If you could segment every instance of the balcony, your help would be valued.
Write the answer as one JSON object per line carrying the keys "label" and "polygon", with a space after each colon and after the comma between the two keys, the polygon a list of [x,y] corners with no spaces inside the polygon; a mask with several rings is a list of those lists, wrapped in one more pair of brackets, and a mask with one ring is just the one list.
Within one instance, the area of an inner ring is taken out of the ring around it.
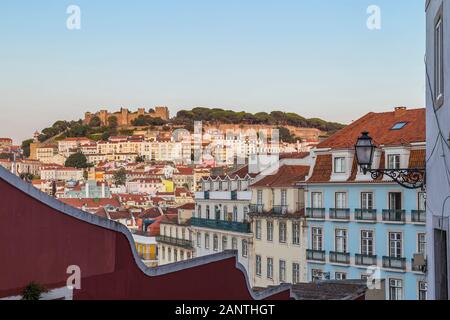
{"label": "balcony", "polygon": [[377,220],[377,210],[375,209],[355,209],[355,220],[362,221],[371,221],[376,222]]}
{"label": "balcony", "polygon": [[274,205],[272,209],[272,213],[279,215],[284,215],[288,213],[288,206],[286,205]]}
{"label": "balcony", "polygon": [[325,251],[316,250],[312,250],[308,249],[307,252],[307,260],[312,261],[326,262],[325,261]]}
{"label": "balcony", "polygon": [[250,208],[250,213],[255,213],[260,214],[264,213],[264,205],[260,204],[252,204],[248,207]]}
{"label": "balcony", "polygon": [[191,225],[193,226],[213,229],[244,233],[251,233],[251,227],[250,223],[244,222],[239,222],[219,220],[214,220],[198,218],[191,218]]}
{"label": "balcony", "polygon": [[426,258],[425,261],[424,259],[425,263],[424,265],[420,265],[416,263],[415,262],[415,258],[411,259],[411,270],[414,272],[426,273],[427,263]]}
{"label": "balcony", "polygon": [[405,210],[383,210],[383,221],[388,222],[395,222],[404,223],[405,221]]}
{"label": "balcony", "polygon": [[426,211],[422,210],[412,210],[411,213],[411,221],[415,223],[426,223]]}
{"label": "balcony", "polygon": [[312,219],[325,219],[325,208],[306,208],[306,217]]}
{"label": "balcony", "polygon": [[355,264],[361,266],[376,266],[377,264],[377,256],[375,255],[369,255],[355,254]]}
{"label": "balcony", "polygon": [[192,241],[165,236],[158,236],[157,238],[156,236],[156,241],[160,243],[163,243],[175,246],[182,247],[188,249],[192,249],[193,247]]}
{"label": "balcony", "polygon": [[406,269],[406,258],[389,257],[385,256],[383,258],[383,267],[385,268],[402,270],[405,271]]}
{"label": "balcony", "polygon": [[350,253],[334,252],[330,252],[329,254],[330,262],[333,263],[346,264],[350,264]]}
{"label": "balcony", "polygon": [[331,208],[329,210],[330,219],[337,220],[350,220],[350,209]]}

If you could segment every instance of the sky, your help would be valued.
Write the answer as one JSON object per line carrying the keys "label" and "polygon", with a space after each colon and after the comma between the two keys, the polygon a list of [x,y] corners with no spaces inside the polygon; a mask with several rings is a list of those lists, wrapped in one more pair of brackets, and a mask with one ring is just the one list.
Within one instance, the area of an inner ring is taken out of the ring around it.
{"label": "sky", "polygon": [[[424,67],[425,43],[424,0],[319,0],[231,0],[223,1],[201,0],[43,0],[39,1],[17,0],[1,0],[0,5],[0,137],[12,137],[17,144],[58,120],[77,120],[83,117],[85,111],[97,111],[104,108],[114,111],[122,107],[133,109],[163,105],[168,106],[173,116],[179,110],[201,106],[253,112],[278,110],[297,113],[308,118],[317,117],[347,124],[369,112],[391,111],[395,106],[424,107],[425,85]],[[81,11],[81,30],[69,30],[66,25],[68,5],[78,5]],[[381,30],[367,29],[367,7],[377,5],[381,10]]]}

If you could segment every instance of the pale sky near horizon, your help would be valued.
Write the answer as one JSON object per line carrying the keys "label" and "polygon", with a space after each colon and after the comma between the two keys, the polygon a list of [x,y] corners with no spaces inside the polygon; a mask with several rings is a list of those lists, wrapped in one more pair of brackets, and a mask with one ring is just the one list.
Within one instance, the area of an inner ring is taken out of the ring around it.
{"label": "pale sky near horizon", "polygon": [[[87,0],[44,0],[40,1],[4,0],[0,2],[0,137],[12,137],[17,143],[58,120],[76,120],[82,118],[85,111],[96,111],[104,107],[114,112],[122,106],[132,109],[142,106],[168,105],[173,116],[178,110],[201,106],[252,112],[278,110],[294,112],[309,118],[319,117],[325,120],[349,123],[371,111],[388,111],[397,106],[424,107],[425,85],[424,67],[425,43],[424,0],[325,0],[315,1],[293,0],[232,0],[222,1],[200,0],[131,0],[127,1]],[[81,30],[69,31],[66,27],[67,7],[73,4],[81,7]],[[366,26],[368,5],[378,5],[381,9],[381,30],[371,31]]]}

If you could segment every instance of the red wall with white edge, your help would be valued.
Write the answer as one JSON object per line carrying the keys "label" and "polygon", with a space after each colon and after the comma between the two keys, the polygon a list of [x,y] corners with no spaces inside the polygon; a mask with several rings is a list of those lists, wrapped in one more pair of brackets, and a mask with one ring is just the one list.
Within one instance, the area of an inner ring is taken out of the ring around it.
{"label": "red wall with white edge", "polygon": [[[39,200],[2,179],[5,174],[2,170],[0,177],[0,298],[18,295],[26,285],[33,281],[44,285],[49,289],[63,287],[66,283],[68,266],[75,265],[81,267],[81,290],[74,290],[74,299],[173,299],[186,300],[209,299],[250,300],[255,297],[249,291],[244,273],[236,267],[236,257],[230,257],[206,264],[198,263],[193,267],[157,276],[149,276],[140,269],[133,256],[132,245],[123,233],[102,227],[74,217],[50,207],[43,201]],[[286,290],[265,298],[272,299],[289,299],[290,291]]]}

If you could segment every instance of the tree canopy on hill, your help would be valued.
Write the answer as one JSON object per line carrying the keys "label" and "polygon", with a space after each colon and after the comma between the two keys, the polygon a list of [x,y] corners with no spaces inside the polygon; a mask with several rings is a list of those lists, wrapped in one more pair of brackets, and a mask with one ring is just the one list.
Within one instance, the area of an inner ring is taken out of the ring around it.
{"label": "tree canopy on hill", "polygon": [[253,114],[242,111],[243,112],[237,112],[230,110],[225,110],[216,108],[212,109],[199,107],[191,110],[183,110],[179,111],[173,121],[174,124],[184,124],[188,121],[198,121],[222,123],[235,124],[247,123],[252,124],[261,124],[283,126],[289,125],[291,126],[309,128],[316,128],[323,131],[331,133],[336,131],[344,127],[344,125],[337,123],[325,121],[317,118],[307,119],[295,113],[287,113],[280,111],[272,111],[271,113],[261,112]]}
{"label": "tree canopy on hill", "polygon": [[72,167],[80,169],[88,168],[89,166],[86,156],[80,152],[79,152],[72,155],[66,160],[65,165],[67,167]]}

